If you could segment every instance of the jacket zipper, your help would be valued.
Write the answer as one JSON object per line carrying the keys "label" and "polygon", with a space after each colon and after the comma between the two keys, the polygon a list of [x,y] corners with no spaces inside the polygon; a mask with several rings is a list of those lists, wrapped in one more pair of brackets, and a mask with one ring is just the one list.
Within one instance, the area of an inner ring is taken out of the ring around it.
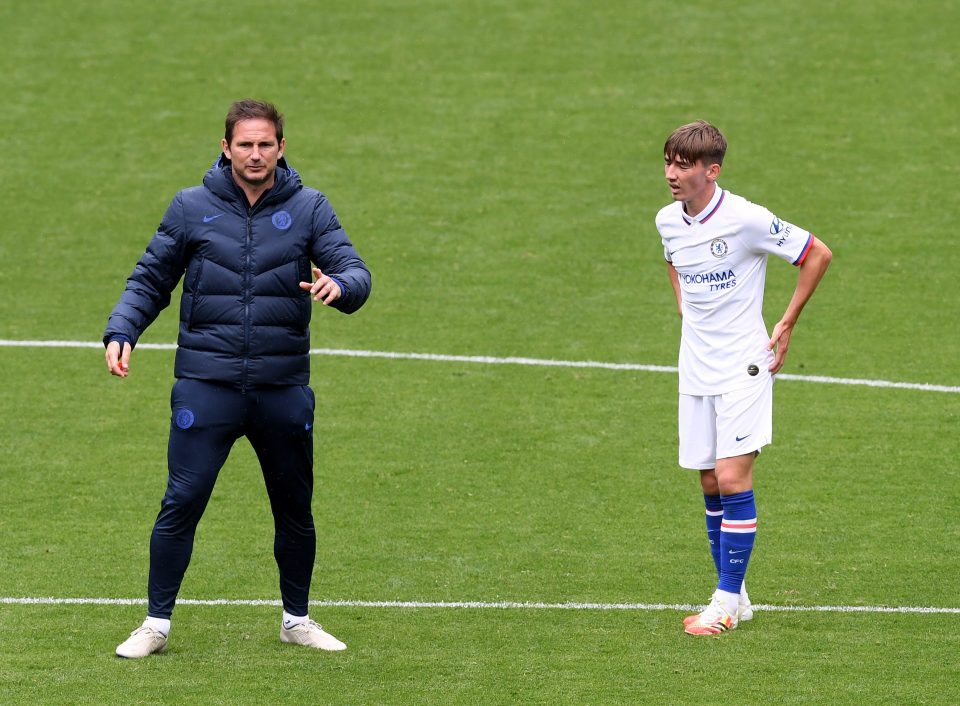
{"label": "jacket zipper", "polygon": [[248,209],[246,221],[245,256],[244,275],[244,290],[243,294],[244,306],[244,342],[243,347],[241,389],[246,392],[249,360],[250,338],[250,279],[252,236],[252,211]]}

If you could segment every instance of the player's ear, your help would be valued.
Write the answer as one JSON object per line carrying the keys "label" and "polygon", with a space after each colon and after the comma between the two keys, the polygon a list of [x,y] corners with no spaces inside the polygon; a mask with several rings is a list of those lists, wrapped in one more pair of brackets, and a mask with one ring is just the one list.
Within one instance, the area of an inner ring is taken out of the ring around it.
{"label": "player's ear", "polygon": [[285,138],[281,138],[279,145],[278,159],[282,158],[285,150]]}
{"label": "player's ear", "polygon": [[716,181],[719,177],[721,169],[721,164],[714,163],[709,165],[706,175],[709,180]]}
{"label": "player's ear", "polygon": [[228,159],[232,159],[230,153],[229,145],[226,139],[222,137],[221,142],[221,149],[223,153]]}

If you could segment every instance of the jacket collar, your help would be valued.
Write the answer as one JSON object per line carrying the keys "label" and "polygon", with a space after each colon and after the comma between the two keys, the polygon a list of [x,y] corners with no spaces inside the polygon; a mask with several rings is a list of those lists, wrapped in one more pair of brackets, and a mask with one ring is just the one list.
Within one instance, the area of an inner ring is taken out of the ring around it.
{"label": "jacket collar", "polygon": [[[228,201],[239,201],[246,207],[247,203],[245,195],[233,179],[231,162],[222,152],[203,177],[203,185],[217,196]],[[289,166],[284,156],[278,160],[274,185],[269,190],[263,194],[257,203],[259,205],[275,200],[285,200],[302,188],[302,181],[296,170]]]}

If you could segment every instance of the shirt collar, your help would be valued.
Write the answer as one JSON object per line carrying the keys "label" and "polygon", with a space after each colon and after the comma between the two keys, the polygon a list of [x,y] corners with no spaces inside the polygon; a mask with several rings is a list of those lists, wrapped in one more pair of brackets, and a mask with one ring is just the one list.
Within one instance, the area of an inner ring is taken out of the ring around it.
{"label": "shirt collar", "polygon": [[681,214],[686,224],[691,225],[693,221],[703,224],[712,217],[721,204],[724,198],[725,191],[717,184],[713,195],[710,201],[702,211],[691,219],[681,207]]}

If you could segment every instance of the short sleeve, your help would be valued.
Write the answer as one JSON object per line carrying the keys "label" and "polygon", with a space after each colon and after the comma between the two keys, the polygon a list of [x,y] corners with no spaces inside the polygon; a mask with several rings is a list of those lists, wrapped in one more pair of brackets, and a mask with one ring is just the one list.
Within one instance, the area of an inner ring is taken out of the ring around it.
{"label": "short sleeve", "polygon": [[813,233],[781,219],[765,208],[756,205],[745,220],[743,238],[751,249],[757,252],[776,256],[795,265],[800,265],[812,245]]}

